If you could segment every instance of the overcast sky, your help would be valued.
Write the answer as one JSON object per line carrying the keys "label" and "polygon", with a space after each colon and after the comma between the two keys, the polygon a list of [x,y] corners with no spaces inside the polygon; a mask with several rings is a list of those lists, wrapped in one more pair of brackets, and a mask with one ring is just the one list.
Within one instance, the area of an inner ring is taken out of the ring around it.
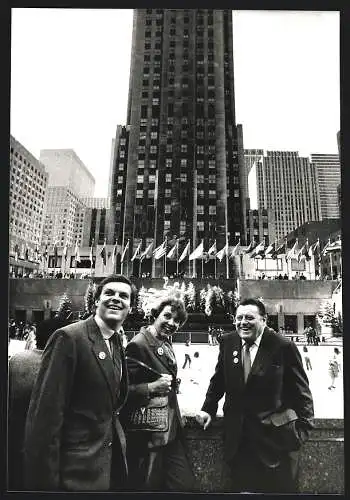
{"label": "overcast sky", "polygon": [[[12,9],[11,108],[11,134],[38,159],[42,148],[72,148],[96,178],[95,196],[103,197],[107,195],[112,141],[117,124],[126,124],[132,29],[132,10],[60,9]],[[244,147],[271,150],[297,150],[301,155],[338,152],[336,134],[340,127],[339,48],[339,12],[275,11],[233,11],[233,24],[236,122],[243,125]]]}

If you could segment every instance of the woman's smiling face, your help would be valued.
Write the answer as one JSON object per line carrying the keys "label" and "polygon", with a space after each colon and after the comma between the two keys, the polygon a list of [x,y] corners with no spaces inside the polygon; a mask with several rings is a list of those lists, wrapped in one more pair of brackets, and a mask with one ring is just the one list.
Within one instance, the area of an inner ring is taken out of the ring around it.
{"label": "woman's smiling face", "polygon": [[155,320],[153,324],[154,328],[156,329],[157,333],[160,337],[170,337],[176,332],[180,325],[180,320],[176,311],[172,311],[171,305],[166,305],[161,311],[158,316]]}

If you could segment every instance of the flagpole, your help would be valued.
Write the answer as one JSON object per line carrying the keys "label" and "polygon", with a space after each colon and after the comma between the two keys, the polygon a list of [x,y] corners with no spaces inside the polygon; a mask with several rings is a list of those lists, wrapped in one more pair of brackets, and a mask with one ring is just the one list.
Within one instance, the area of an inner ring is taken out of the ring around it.
{"label": "flagpole", "polygon": [[215,280],[217,276],[217,268],[216,255],[214,255],[214,276]]}
{"label": "flagpole", "polygon": [[202,274],[202,278],[203,280],[203,276],[204,272],[203,273],[204,269],[204,256],[202,253],[202,260],[201,258],[202,262],[202,267],[201,265],[202,270],[201,268],[202,273],[200,274]]}
{"label": "flagpole", "polygon": [[141,276],[142,263],[142,259],[140,255],[139,264],[139,279]]}
{"label": "flagpole", "polygon": [[179,270],[178,255],[178,245],[177,243],[176,252],[176,272],[178,278]]}
{"label": "flagpole", "polygon": [[331,279],[333,279],[333,268],[332,257],[332,253],[330,250],[329,255],[330,261],[330,265]]}
{"label": "flagpole", "polygon": [[229,279],[229,268],[228,251],[228,241],[229,233],[226,233],[226,278]]}
{"label": "flagpole", "polygon": [[166,263],[167,246],[167,238],[165,235],[165,247],[164,262],[164,276],[168,275],[166,273],[167,268]]}

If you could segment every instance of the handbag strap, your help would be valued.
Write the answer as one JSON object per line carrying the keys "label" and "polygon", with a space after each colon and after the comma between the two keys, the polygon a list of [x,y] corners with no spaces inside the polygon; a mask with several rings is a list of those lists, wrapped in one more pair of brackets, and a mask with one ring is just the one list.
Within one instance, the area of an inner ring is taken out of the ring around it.
{"label": "handbag strap", "polygon": [[153,368],[146,364],[141,361],[129,356],[126,356],[126,361],[130,361],[135,363],[147,369],[160,376],[162,376],[162,373],[159,372]]}

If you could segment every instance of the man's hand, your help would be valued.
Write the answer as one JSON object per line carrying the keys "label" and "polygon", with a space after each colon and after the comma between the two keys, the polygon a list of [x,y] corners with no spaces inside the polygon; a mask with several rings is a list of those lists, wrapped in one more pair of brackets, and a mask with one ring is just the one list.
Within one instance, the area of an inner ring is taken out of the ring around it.
{"label": "man's hand", "polygon": [[202,410],[197,413],[195,418],[200,425],[203,425],[203,428],[205,431],[210,424],[212,419],[210,414]]}
{"label": "man's hand", "polygon": [[164,395],[170,392],[172,380],[172,376],[169,374],[161,374],[163,375],[156,380],[152,382],[148,383],[148,387],[150,394],[155,394]]}

